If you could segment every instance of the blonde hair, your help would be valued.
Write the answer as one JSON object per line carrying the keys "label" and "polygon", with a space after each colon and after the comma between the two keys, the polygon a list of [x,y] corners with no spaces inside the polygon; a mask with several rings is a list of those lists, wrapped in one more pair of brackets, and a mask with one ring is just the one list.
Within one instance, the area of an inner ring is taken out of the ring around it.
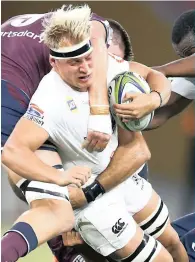
{"label": "blonde hair", "polygon": [[43,25],[44,29],[43,34],[42,32],[41,37],[46,45],[51,49],[57,49],[62,47],[66,47],[77,44],[81,42],[90,37],[90,33],[91,25],[90,21],[91,15],[91,8],[86,4],[82,6],[77,6],[73,7],[72,5],[67,5],[69,6],[64,5],[59,9],[54,12],[50,17],[45,17],[43,21]]}

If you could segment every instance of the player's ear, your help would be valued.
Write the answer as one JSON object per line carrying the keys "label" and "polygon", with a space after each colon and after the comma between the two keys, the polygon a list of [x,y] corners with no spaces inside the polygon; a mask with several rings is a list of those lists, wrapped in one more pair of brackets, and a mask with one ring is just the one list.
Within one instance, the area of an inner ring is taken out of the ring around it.
{"label": "player's ear", "polygon": [[52,67],[55,67],[55,62],[56,62],[55,58],[54,58],[50,56],[49,59],[49,61]]}

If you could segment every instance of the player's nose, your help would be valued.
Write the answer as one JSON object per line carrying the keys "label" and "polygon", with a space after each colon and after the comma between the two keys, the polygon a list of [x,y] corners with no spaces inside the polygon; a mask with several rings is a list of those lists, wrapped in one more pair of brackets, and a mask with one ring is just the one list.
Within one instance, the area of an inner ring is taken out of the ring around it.
{"label": "player's nose", "polygon": [[84,60],[81,65],[80,68],[80,72],[83,73],[88,74],[90,70],[89,65],[89,63],[88,62]]}

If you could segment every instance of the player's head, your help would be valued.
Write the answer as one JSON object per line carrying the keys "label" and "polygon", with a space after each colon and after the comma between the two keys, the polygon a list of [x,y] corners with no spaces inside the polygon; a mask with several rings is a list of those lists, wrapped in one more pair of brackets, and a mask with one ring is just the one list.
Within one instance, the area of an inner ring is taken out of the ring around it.
{"label": "player's head", "polygon": [[134,58],[132,47],[130,38],[128,34],[121,24],[116,21],[111,19],[107,19],[110,25],[113,30],[113,37],[112,41],[108,50],[109,52],[121,57],[125,60],[129,61],[133,60],[133,56]]}
{"label": "player's head", "polygon": [[178,17],[174,23],[172,31],[172,43],[173,47],[177,54],[181,57],[186,57],[195,53],[195,10],[190,10],[188,11],[183,13]]}
{"label": "player's head", "polygon": [[50,49],[50,62],[52,66],[61,77],[66,82],[71,86],[80,89],[84,88],[88,85],[89,86],[91,81],[92,67],[92,58],[91,60],[92,52],[92,47],[90,41],[90,35],[91,25],[90,20],[91,14],[91,10],[88,5],[76,6],[68,5],[70,6],[64,6],[53,13],[50,17],[46,18],[43,22],[44,32],[43,30],[42,37],[44,42]]}

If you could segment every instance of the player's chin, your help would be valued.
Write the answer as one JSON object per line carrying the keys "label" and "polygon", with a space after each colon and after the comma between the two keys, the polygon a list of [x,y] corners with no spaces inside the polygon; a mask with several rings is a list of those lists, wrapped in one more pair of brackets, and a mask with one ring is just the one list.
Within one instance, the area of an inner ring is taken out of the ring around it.
{"label": "player's chin", "polygon": [[81,92],[82,91],[87,91],[90,86],[91,86],[92,82],[92,78],[90,76],[89,78],[81,79],[78,80],[78,85],[77,85]]}

